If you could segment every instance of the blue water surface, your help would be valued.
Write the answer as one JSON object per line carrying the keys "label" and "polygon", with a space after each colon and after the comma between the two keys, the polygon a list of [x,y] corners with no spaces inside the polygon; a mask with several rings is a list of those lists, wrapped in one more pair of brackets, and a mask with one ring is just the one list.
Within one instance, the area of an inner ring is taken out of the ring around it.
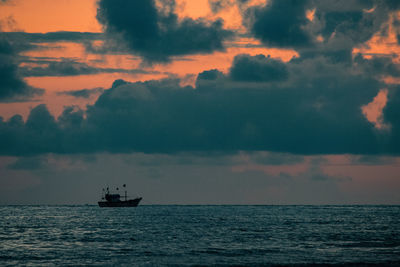
{"label": "blue water surface", "polygon": [[0,266],[151,266],[166,265],[170,266],[215,265],[273,266],[278,265],[350,265],[354,266],[373,265],[385,265],[400,266],[400,206],[173,206],[148,205],[135,208],[100,208],[96,206],[0,206]]}

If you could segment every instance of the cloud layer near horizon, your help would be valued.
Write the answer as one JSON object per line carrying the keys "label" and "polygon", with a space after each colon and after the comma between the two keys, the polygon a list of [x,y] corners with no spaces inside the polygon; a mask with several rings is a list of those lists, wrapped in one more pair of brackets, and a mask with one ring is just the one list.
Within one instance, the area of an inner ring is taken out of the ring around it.
{"label": "cloud layer near horizon", "polygon": [[331,61],[324,57],[296,59],[286,63],[263,56],[238,55],[233,62],[230,73],[224,74],[215,69],[198,74],[196,88],[180,86],[178,78],[131,83],[120,80],[115,81],[112,87],[103,92],[94,105],[88,107],[86,112],[69,106],[57,120],[50,114],[45,105],[39,105],[32,110],[26,122],[17,115],[0,124],[1,154],[21,155],[47,153],[121,152],[173,153],[183,151],[213,151],[264,150],[302,154],[338,154],[343,153],[366,154],[396,154],[400,152],[399,140],[398,103],[398,88],[391,89],[391,99],[385,108],[384,119],[392,127],[390,132],[380,132],[364,117],[361,108],[373,100],[383,85],[375,76],[358,74],[371,64],[370,60],[364,60],[356,66]]}

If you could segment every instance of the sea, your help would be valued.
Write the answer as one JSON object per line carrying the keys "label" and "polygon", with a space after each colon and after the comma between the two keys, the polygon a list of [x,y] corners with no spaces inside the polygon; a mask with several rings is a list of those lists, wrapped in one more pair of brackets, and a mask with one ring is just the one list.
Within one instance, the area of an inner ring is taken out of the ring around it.
{"label": "sea", "polygon": [[400,266],[400,206],[263,206],[201,205],[197,206],[175,205],[143,205],[136,208],[102,208],[92,205],[64,206],[0,206],[0,266],[327,266]]}

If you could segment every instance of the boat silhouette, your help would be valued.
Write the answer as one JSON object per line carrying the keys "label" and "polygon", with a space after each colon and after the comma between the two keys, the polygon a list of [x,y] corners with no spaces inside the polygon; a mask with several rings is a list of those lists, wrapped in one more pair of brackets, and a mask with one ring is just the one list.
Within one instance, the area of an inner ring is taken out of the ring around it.
{"label": "boat silhouette", "polygon": [[[127,191],[125,190],[124,200],[121,200],[121,198],[120,194],[114,194],[110,193],[110,191],[108,187],[105,191],[103,188],[103,191],[101,201],[97,202],[100,207],[137,207],[142,199],[142,197],[137,197],[133,199],[127,199]],[[124,183],[123,187],[126,188],[126,186]],[[118,190],[120,189],[116,188],[118,192]]]}

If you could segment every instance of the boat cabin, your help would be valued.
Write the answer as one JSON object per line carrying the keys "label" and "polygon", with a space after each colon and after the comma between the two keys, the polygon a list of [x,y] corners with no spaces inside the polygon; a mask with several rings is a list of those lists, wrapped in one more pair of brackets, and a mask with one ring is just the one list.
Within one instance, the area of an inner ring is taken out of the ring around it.
{"label": "boat cabin", "polygon": [[105,198],[108,202],[117,202],[121,201],[120,199],[120,195],[118,194],[107,194],[106,193]]}

